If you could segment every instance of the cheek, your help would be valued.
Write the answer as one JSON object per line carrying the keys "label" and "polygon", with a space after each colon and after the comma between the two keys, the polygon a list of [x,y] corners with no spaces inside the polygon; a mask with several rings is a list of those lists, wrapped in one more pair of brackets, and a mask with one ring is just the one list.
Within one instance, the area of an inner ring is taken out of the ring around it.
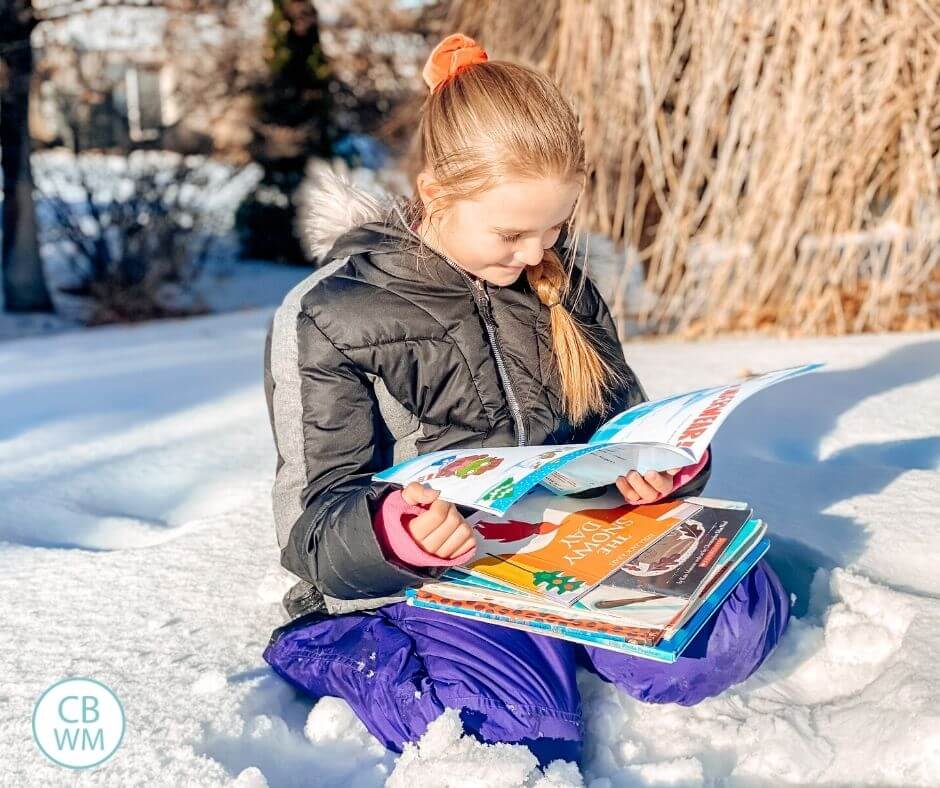
{"label": "cheek", "polygon": [[463,211],[457,211],[451,218],[448,228],[450,242],[448,246],[454,256],[466,270],[478,275],[493,266],[510,263],[513,259],[514,249],[513,245],[505,242],[497,235],[479,229],[483,220],[467,214]]}
{"label": "cheek", "polygon": [[478,234],[476,240],[463,245],[463,255],[460,259],[466,265],[475,269],[480,269],[490,266],[509,262],[512,257],[512,250],[510,246],[499,240],[491,240],[482,235]]}
{"label": "cheek", "polygon": [[485,240],[481,245],[481,256],[484,256],[489,264],[500,264],[512,262],[513,254],[513,246],[498,239],[493,240]]}

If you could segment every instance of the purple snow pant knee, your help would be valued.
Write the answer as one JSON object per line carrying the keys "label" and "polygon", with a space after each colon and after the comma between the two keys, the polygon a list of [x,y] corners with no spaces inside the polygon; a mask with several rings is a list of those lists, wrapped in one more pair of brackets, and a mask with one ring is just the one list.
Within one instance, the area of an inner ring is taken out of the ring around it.
{"label": "purple snow pant knee", "polygon": [[772,568],[762,559],[738,584],[716,613],[696,636],[675,663],[667,665],[644,659],[625,659],[615,652],[586,646],[579,655],[579,663],[633,697],[646,702],[693,705],[744,680],[755,671],[778,642],[789,621],[789,597]]}
{"label": "purple snow pant knee", "polygon": [[404,743],[417,740],[445,708],[458,708],[465,730],[486,743],[503,742],[526,744],[544,766],[554,759],[579,760],[581,749],[581,708],[575,677],[576,659],[571,643],[397,603],[366,613],[355,613],[291,625],[265,649],[264,658],[284,679],[315,697],[333,696],[345,699],[370,732],[392,750],[400,752]]}
{"label": "purple snow pant knee", "polygon": [[665,664],[413,607],[400,603],[366,613],[298,619],[277,631],[263,657],[285,680],[314,697],[333,696],[346,700],[371,733],[391,749],[399,752],[405,742],[417,740],[430,722],[448,707],[459,709],[465,729],[482,741],[520,743],[529,747],[543,766],[556,758],[578,761],[581,751],[581,704],[574,674],[579,663],[641,701],[691,704],[716,694],[749,676],[772,650],[790,617],[787,596],[774,572],[762,561],[748,574],[675,664]]}

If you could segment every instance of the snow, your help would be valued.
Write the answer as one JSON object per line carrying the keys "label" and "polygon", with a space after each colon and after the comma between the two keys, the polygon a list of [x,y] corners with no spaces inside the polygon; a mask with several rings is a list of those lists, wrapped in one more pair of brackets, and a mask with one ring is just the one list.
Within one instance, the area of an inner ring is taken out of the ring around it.
{"label": "snow", "polygon": [[[310,267],[286,265],[262,260],[218,258],[211,258],[196,276],[192,284],[193,291],[210,313],[219,313],[264,307],[276,306],[291,287],[310,274]],[[0,341],[80,330],[85,327],[79,317],[87,311],[87,305],[82,299],[78,306],[71,308],[72,314],[20,313],[0,311]],[[51,274],[55,264],[46,263],[47,283],[55,279]],[[59,293],[52,298],[62,306],[63,294]]]}
{"label": "snow", "polygon": [[[643,341],[629,344],[628,357],[652,396],[809,361],[828,361],[823,371],[779,385],[742,404],[718,434],[710,495],[747,498],[768,522],[774,542],[770,557],[794,595],[798,615],[778,649],[751,680],[692,708],[640,704],[588,675],[580,677],[586,712],[586,756],[581,768],[558,761],[542,773],[527,749],[509,745],[485,746],[462,734],[457,715],[448,711],[399,757],[384,750],[341,700],[306,698],[274,674],[260,657],[272,629],[284,622],[278,599],[293,581],[279,566],[269,501],[275,460],[263,395],[261,354],[269,307],[187,320],[96,328],[0,343],[0,625],[5,636],[0,644],[0,785],[232,785],[249,788],[309,785],[392,786],[637,786],[826,784],[936,785],[940,780],[940,579],[934,565],[940,543],[936,512],[940,506],[940,333],[790,340],[738,338],[702,343]],[[47,761],[31,739],[30,717],[41,691],[70,674],[93,677],[115,690],[128,716],[125,739],[114,757],[90,771],[72,772]]]}

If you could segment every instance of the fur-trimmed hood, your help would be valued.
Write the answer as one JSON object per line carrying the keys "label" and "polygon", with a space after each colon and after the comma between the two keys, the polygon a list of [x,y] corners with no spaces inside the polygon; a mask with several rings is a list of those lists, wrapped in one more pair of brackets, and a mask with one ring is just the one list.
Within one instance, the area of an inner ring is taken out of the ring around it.
{"label": "fur-trimmed hood", "polygon": [[[388,231],[396,237],[408,237],[401,227],[395,209],[403,200],[383,191],[377,195],[355,185],[345,176],[337,172],[325,162],[318,162],[312,169],[310,180],[301,197],[302,220],[301,225],[308,255],[319,263],[344,235],[361,226],[389,224]],[[344,250],[344,254],[350,254],[353,250]]]}

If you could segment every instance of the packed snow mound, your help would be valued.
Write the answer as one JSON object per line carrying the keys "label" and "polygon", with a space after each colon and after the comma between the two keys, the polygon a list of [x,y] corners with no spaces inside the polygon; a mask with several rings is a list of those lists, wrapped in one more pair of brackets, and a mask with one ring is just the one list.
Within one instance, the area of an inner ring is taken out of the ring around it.
{"label": "packed snow mound", "polygon": [[[692,708],[638,704],[607,686],[586,678],[582,685],[591,745],[589,773],[611,779],[634,774],[638,784],[697,784],[720,780],[733,785],[798,784],[933,785],[939,772],[940,714],[928,704],[937,698],[938,671],[930,665],[923,633],[910,632],[919,606],[906,596],[844,570],[818,570],[811,587],[811,613],[792,622],[788,634],[768,661],[751,679],[719,697]],[[736,752],[734,763],[728,763],[723,753]]]}
{"label": "packed snow mound", "polygon": [[[708,496],[747,499],[770,525],[770,559],[793,596],[797,616],[777,649],[753,677],[723,695],[690,708],[641,704],[587,674],[580,676],[586,727],[583,764],[554,763],[543,771],[523,746],[482,744],[461,730],[457,713],[447,711],[400,756],[386,751],[340,699],[306,697],[271,671],[261,656],[273,628],[284,622],[279,600],[294,578],[280,567],[270,505],[275,458],[262,388],[262,347],[270,310],[253,311],[130,327],[110,327],[0,343],[0,626],[6,635],[0,643],[0,785],[185,785],[278,788],[305,785],[427,788],[450,784],[606,788],[621,786],[937,785],[940,768],[940,579],[935,565],[940,549],[940,333],[797,340],[733,339],[702,343],[638,342],[627,345],[627,357],[652,397],[725,382],[742,375],[813,361],[829,362],[824,370],[774,387],[742,404],[724,425],[713,447],[715,464]],[[30,719],[37,697],[56,680],[75,675],[93,677],[113,688],[125,708],[129,727],[113,758],[79,776],[46,760],[31,738]]]}
{"label": "packed snow mound", "polygon": [[544,773],[538,768],[535,756],[525,746],[506,744],[483,744],[464,732],[458,711],[448,709],[431,724],[417,743],[407,745],[387,783],[388,788],[413,788],[417,786],[439,786],[443,788],[485,788],[497,784],[506,788],[553,788],[557,786],[583,786],[577,766],[560,760],[549,764]]}

